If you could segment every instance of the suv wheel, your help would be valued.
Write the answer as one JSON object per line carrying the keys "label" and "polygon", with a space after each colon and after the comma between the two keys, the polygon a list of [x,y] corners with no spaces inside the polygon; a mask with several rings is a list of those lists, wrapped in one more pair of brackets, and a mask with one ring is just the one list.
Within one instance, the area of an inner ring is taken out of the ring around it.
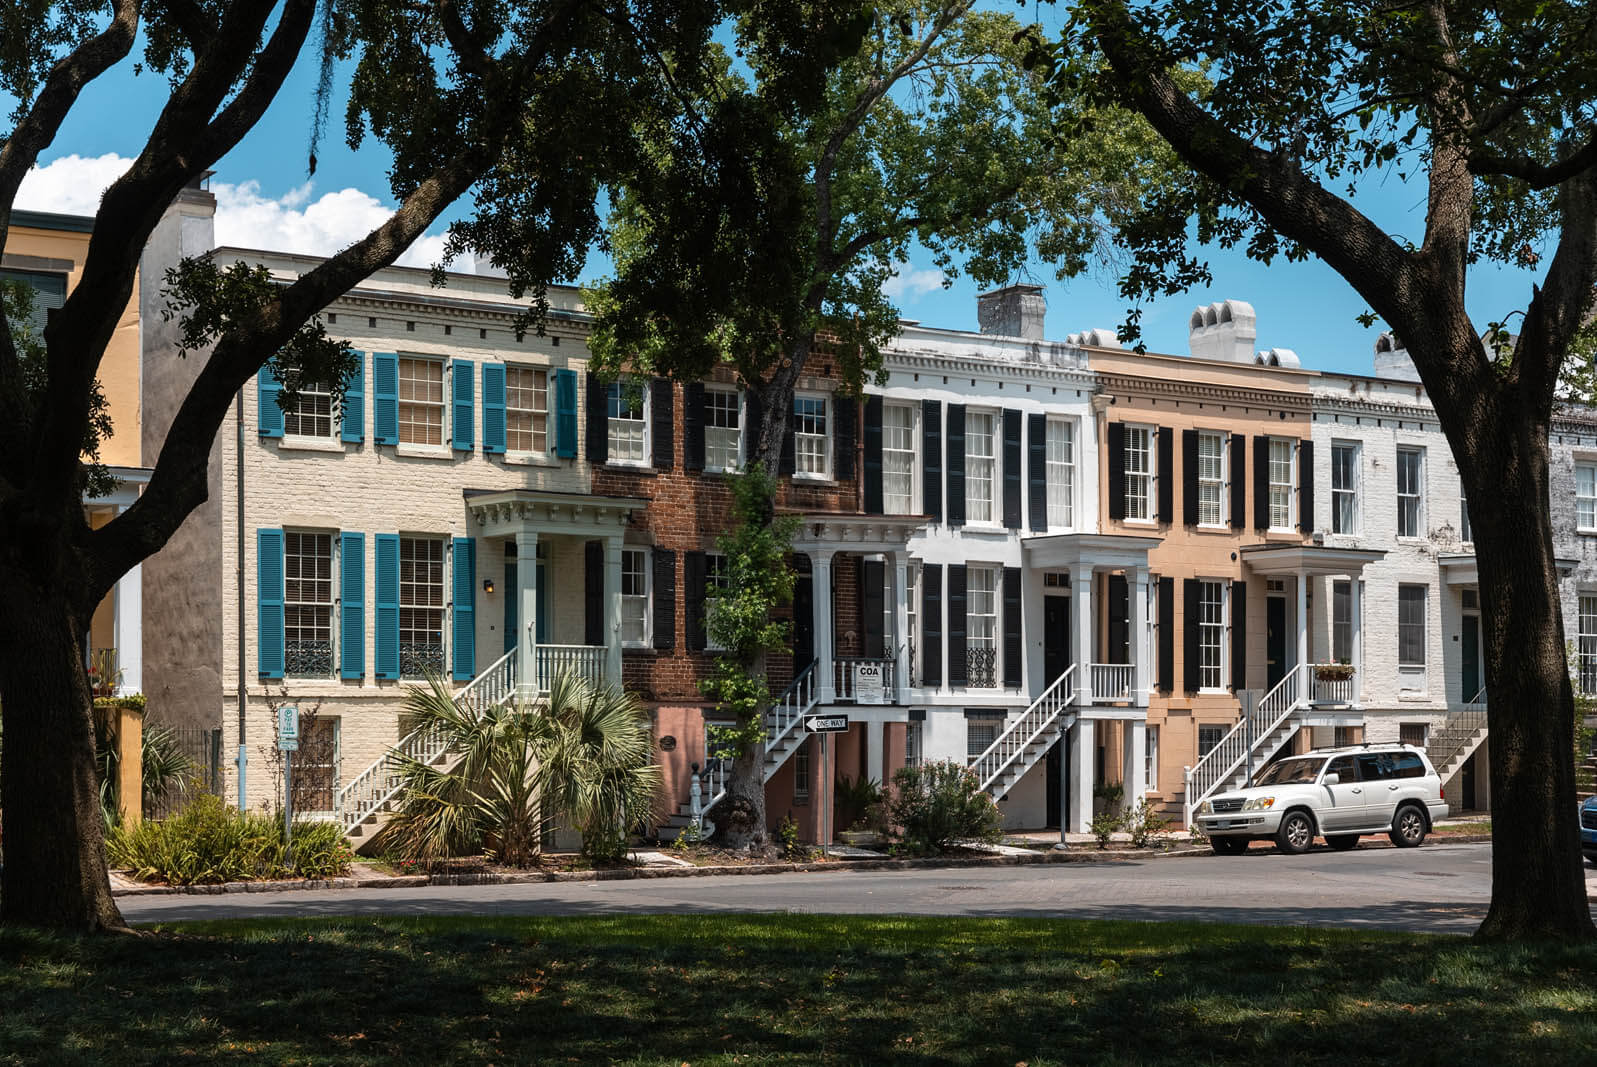
{"label": "suv wheel", "polygon": [[1276,838],[1277,847],[1280,851],[1290,854],[1301,854],[1308,850],[1315,836],[1315,829],[1313,821],[1308,814],[1302,811],[1291,811],[1284,816],[1280,824]]}
{"label": "suv wheel", "polygon": [[1426,820],[1417,808],[1410,804],[1399,808],[1394,817],[1392,829],[1389,834],[1390,841],[1397,847],[1416,847],[1422,843],[1427,833]]}
{"label": "suv wheel", "polygon": [[1249,840],[1245,838],[1231,837],[1213,837],[1210,842],[1214,852],[1219,855],[1239,855],[1246,851],[1249,845]]}
{"label": "suv wheel", "polygon": [[1327,844],[1333,849],[1339,851],[1350,850],[1358,844],[1359,835],[1350,834],[1348,835],[1332,835],[1325,838]]}

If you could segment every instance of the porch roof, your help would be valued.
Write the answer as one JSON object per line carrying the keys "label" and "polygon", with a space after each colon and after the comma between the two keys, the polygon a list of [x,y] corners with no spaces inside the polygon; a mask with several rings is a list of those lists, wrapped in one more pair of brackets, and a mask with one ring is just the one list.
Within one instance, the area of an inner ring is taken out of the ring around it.
{"label": "porch roof", "polygon": [[1162,543],[1162,537],[1085,533],[1070,533],[1024,537],[1021,541],[1027,566],[1044,568],[1089,565],[1098,569],[1117,569],[1147,565],[1148,552]]}
{"label": "porch roof", "polygon": [[543,533],[589,537],[615,536],[622,532],[632,512],[646,508],[648,501],[640,497],[613,497],[523,489],[503,490],[466,489],[463,493],[468,510],[479,535],[487,537],[512,537],[522,533]]}
{"label": "porch roof", "polygon": [[1242,561],[1257,573],[1265,575],[1293,575],[1302,573],[1308,576],[1354,574],[1360,573],[1365,565],[1379,561],[1386,555],[1386,550],[1339,548],[1316,545],[1300,545],[1262,544],[1243,547],[1240,551]]}
{"label": "porch roof", "polygon": [[837,551],[861,553],[904,552],[909,539],[919,527],[929,520],[924,516],[888,516],[855,514],[805,513],[799,515],[800,525],[793,539],[793,547],[799,551]]}
{"label": "porch roof", "polygon": [[[1466,586],[1479,585],[1478,568],[1476,558],[1473,553],[1438,554],[1437,560],[1445,583],[1449,585]],[[1578,560],[1565,558],[1556,558],[1555,562],[1560,578],[1568,578],[1578,566]]]}

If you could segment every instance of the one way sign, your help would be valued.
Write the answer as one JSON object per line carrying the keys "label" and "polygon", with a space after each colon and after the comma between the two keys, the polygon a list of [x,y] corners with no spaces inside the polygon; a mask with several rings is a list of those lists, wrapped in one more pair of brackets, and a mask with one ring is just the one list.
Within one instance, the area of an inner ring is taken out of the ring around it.
{"label": "one way sign", "polygon": [[805,729],[811,733],[847,732],[849,725],[849,721],[847,715],[817,715],[807,716],[804,721]]}

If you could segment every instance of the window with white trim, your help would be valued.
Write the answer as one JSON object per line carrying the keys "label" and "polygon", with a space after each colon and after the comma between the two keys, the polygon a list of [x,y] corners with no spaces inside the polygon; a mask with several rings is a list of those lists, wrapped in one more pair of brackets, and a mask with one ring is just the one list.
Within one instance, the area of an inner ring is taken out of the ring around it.
{"label": "window with white trim", "polygon": [[1582,693],[1588,696],[1597,695],[1597,595],[1584,594],[1579,597],[1578,632],[1579,685]]}
{"label": "window with white trim", "polygon": [[1268,453],[1268,493],[1270,530],[1290,530],[1293,524],[1294,482],[1294,441],[1287,439],[1270,438]]}
{"label": "window with white trim", "polygon": [[919,605],[921,586],[921,562],[912,560],[906,568],[906,602],[907,618],[906,622],[907,660],[910,676],[909,685],[917,687],[921,684],[920,679],[919,649],[920,645],[919,625],[920,615]]}
{"label": "window with white trim", "polygon": [[1005,722],[1003,718],[970,718],[966,720],[967,730],[967,758],[972,759],[980,756],[990,748],[1002,732]]}
{"label": "window with white trim", "polygon": [[1468,506],[1467,491],[1461,481],[1460,488],[1460,540],[1464,543],[1473,543],[1473,537]]}
{"label": "window with white trim", "polygon": [[400,673],[405,677],[419,677],[444,671],[444,617],[445,613],[444,542],[441,538],[402,537],[399,543],[400,608],[399,613]]}
{"label": "window with white trim", "polygon": [[1356,442],[1333,442],[1331,456],[1331,477],[1332,533],[1349,535],[1358,533],[1358,492],[1359,446]]}
{"label": "window with white trim", "polygon": [[331,392],[326,387],[316,383],[307,383],[298,389],[295,401],[283,408],[284,436],[330,438],[333,434],[332,403]]}
{"label": "window with white trim", "polygon": [[1198,520],[1200,526],[1222,526],[1224,521],[1225,460],[1224,435],[1218,432],[1200,431],[1198,435]]}
{"label": "window with white trim", "polygon": [[1075,473],[1075,420],[1050,416],[1045,425],[1046,447],[1045,479],[1046,485],[1047,523],[1050,528],[1073,528],[1073,516]]}
{"label": "window with white trim", "polygon": [[1197,755],[1200,760],[1212,751],[1224,737],[1227,727],[1220,725],[1209,725],[1199,724],[1197,728]]}
{"label": "window with white trim", "polygon": [[1351,663],[1353,652],[1352,583],[1348,580],[1337,580],[1332,582],[1332,629],[1331,658],[1334,663]]}
{"label": "window with white trim", "polygon": [[1398,656],[1400,680],[1404,689],[1421,690],[1425,689],[1427,610],[1428,587],[1421,585],[1401,584],[1398,588]]}
{"label": "window with white trim", "polygon": [[1226,622],[1226,582],[1204,580],[1199,582],[1199,681],[1201,690],[1217,690],[1223,688],[1224,682]]}
{"label": "window with white trim", "polygon": [[645,465],[649,462],[647,412],[647,391],[641,382],[617,382],[609,385],[607,430],[608,462],[614,464]]}
{"label": "window with white trim", "polygon": [[1145,775],[1146,789],[1151,792],[1157,792],[1159,788],[1158,776],[1159,762],[1159,737],[1160,727],[1156,725],[1148,725],[1146,729]]}
{"label": "window with white trim", "polygon": [[809,745],[807,739],[793,755],[793,803],[798,804],[807,804],[810,796],[810,781],[811,775]]}
{"label": "window with white trim", "polygon": [[830,478],[830,434],[828,398],[821,395],[799,395],[794,397],[795,459],[795,473],[801,477]]}
{"label": "window with white trim", "polygon": [[1411,447],[1400,447],[1396,450],[1397,502],[1398,537],[1422,537],[1424,529],[1423,499],[1424,477],[1424,449]]}
{"label": "window with white trim", "polygon": [[918,510],[916,502],[916,424],[917,410],[912,404],[884,403],[882,414],[882,465],[883,511],[887,514],[915,514]]}
{"label": "window with white trim", "polygon": [[506,451],[539,454],[548,452],[548,374],[547,369],[506,365]]}
{"label": "window with white trim", "polygon": [[333,595],[332,588],[333,539],[330,533],[284,531],[284,590],[285,674],[295,677],[327,677],[333,671],[332,618]]}
{"label": "window with white trim", "polygon": [[1589,463],[1577,463],[1575,468],[1576,482],[1577,529],[1586,532],[1597,532],[1597,464]]}
{"label": "window with white trim", "polygon": [[998,569],[991,567],[972,566],[967,568],[966,630],[967,634],[967,684],[971,687],[997,687],[998,619]]}
{"label": "window with white trim", "polygon": [[965,485],[966,521],[972,523],[994,523],[998,522],[997,505],[998,472],[997,467],[996,439],[997,417],[995,412],[967,409],[965,432]]}
{"label": "window with white trim", "polygon": [[707,553],[705,559],[705,606],[704,615],[706,626],[706,649],[718,651],[723,650],[725,646],[720,645],[710,636],[709,623],[720,597],[730,587],[730,574],[728,558],[722,553]]}
{"label": "window with white trim", "polygon": [[742,439],[740,399],[737,391],[722,389],[705,389],[704,405],[705,469],[711,471],[735,471],[741,464]]}
{"label": "window with white trim", "polygon": [[1129,521],[1146,521],[1152,519],[1152,482],[1153,478],[1151,441],[1152,433],[1150,427],[1126,425],[1124,432],[1125,517]]}
{"label": "window with white trim", "polygon": [[905,750],[905,765],[909,767],[919,767],[923,760],[924,745],[923,741],[924,727],[924,722],[911,722],[907,724]]}
{"label": "window with white trim", "polygon": [[623,549],[621,580],[622,606],[622,640],[624,645],[633,647],[646,646],[649,638],[649,601],[650,597],[648,555],[643,549]]}
{"label": "window with white trim", "polygon": [[398,404],[399,438],[400,443],[442,446],[444,421],[444,363],[440,360],[404,357],[398,360],[399,391]]}

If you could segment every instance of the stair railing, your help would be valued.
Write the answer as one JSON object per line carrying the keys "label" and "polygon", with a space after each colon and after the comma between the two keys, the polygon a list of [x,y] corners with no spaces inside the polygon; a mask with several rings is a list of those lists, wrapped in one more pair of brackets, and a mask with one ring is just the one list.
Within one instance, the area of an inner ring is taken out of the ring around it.
{"label": "stair railing", "polygon": [[1006,727],[989,747],[971,761],[970,766],[984,791],[988,790],[1008,766],[1031,746],[1079,694],[1070,684],[1076,668],[1073,663],[1017,718]]}
{"label": "stair railing", "polygon": [[1234,774],[1261,742],[1272,735],[1301,704],[1304,688],[1303,681],[1309,669],[1305,664],[1289,671],[1260,701],[1255,713],[1239,715],[1238,721],[1203,758],[1185,771],[1185,821],[1190,827],[1198,805]]}

